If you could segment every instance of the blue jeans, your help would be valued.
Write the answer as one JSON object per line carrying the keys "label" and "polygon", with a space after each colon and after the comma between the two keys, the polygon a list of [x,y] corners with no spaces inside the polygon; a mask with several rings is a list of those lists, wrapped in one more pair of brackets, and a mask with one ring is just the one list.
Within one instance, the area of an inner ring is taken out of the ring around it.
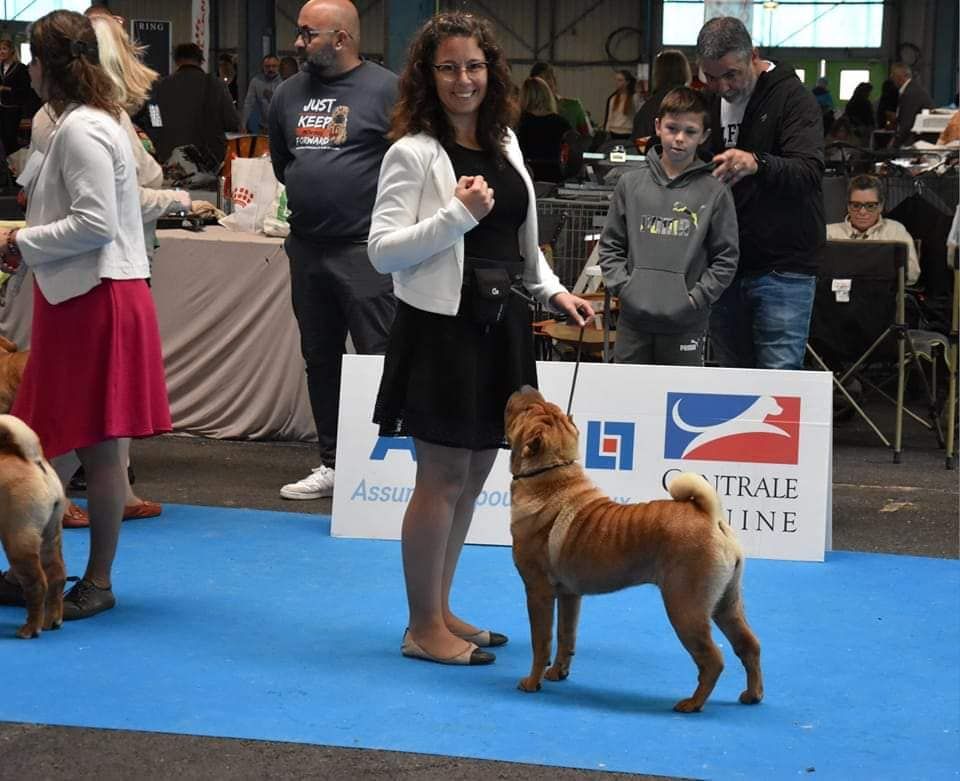
{"label": "blue jeans", "polygon": [[712,308],[710,320],[710,335],[714,358],[723,367],[778,369],[802,369],[816,284],[815,276],[797,273],[773,271],[762,275],[736,278]]}

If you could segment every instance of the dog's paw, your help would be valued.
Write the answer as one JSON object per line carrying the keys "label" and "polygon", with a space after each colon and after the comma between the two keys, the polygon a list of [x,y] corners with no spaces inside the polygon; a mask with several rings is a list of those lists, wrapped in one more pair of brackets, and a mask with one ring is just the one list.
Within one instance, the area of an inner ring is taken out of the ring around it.
{"label": "dog's paw", "polygon": [[43,631],[53,631],[58,630],[62,627],[63,623],[62,618],[61,620],[45,622],[43,626]]}
{"label": "dog's paw", "polygon": [[545,673],[545,678],[554,682],[566,680],[569,675],[569,668],[563,668],[557,665],[553,665]]}
{"label": "dog's paw", "polygon": [[762,693],[757,693],[746,690],[740,694],[739,699],[740,703],[751,705],[760,703],[763,697]]}
{"label": "dog's paw", "polygon": [[688,698],[678,702],[673,709],[675,712],[686,713],[701,712],[702,705],[698,705],[693,698]]}
{"label": "dog's paw", "polygon": [[541,687],[539,680],[533,677],[527,677],[520,680],[517,688],[522,691],[529,693],[540,691]]}
{"label": "dog's paw", "polygon": [[33,639],[39,637],[40,633],[40,628],[25,623],[25,625],[19,628],[16,633],[17,637],[24,639]]}

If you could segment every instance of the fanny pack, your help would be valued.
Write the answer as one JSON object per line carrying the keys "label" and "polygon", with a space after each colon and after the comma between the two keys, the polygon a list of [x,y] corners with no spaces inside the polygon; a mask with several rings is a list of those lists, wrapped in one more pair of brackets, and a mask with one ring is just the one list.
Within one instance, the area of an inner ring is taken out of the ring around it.
{"label": "fanny pack", "polygon": [[479,268],[473,267],[471,271],[472,277],[471,283],[467,285],[470,294],[470,315],[472,320],[482,325],[491,325],[500,322],[504,316],[512,282],[510,274],[504,268]]}

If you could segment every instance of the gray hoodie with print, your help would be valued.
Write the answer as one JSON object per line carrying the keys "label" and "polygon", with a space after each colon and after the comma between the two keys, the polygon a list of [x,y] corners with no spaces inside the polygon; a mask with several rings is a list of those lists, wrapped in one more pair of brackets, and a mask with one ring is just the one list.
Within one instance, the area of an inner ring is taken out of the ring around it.
{"label": "gray hoodie with print", "polygon": [[660,147],[656,147],[643,164],[623,175],[617,183],[600,241],[599,262],[607,289],[620,299],[620,315],[635,329],[652,333],[689,333],[706,329],[710,308],[734,278],[739,258],[737,217],[731,190],[711,175],[712,167],[697,160],[685,171],[674,179],[667,177],[660,160]]}

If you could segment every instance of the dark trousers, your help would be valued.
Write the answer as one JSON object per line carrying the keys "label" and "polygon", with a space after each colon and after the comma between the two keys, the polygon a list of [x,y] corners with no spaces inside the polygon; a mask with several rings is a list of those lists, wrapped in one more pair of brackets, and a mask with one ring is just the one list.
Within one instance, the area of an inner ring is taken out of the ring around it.
{"label": "dark trousers", "polygon": [[20,107],[2,107],[0,110],[0,139],[3,145],[3,152],[6,156],[12,154],[20,148],[18,141],[18,132],[21,115],[21,111]]}
{"label": "dark trousers", "polygon": [[342,359],[348,331],[358,354],[381,354],[385,352],[396,306],[390,275],[379,274],[370,264],[365,244],[336,242],[314,243],[291,235],[284,244],[290,263],[292,303],[301,336],[301,351],[305,362],[309,396],[318,436],[321,462],[329,468],[335,468],[338,413]]}
{"label": "dark trousers", "polygon": [[705,340],[705,330],[688,333],[672,334],[656,334],[635,329],[621,317],[618,321],[614,346],[614,359],[616,363],[633,364],[688,366],[703,366]]}

